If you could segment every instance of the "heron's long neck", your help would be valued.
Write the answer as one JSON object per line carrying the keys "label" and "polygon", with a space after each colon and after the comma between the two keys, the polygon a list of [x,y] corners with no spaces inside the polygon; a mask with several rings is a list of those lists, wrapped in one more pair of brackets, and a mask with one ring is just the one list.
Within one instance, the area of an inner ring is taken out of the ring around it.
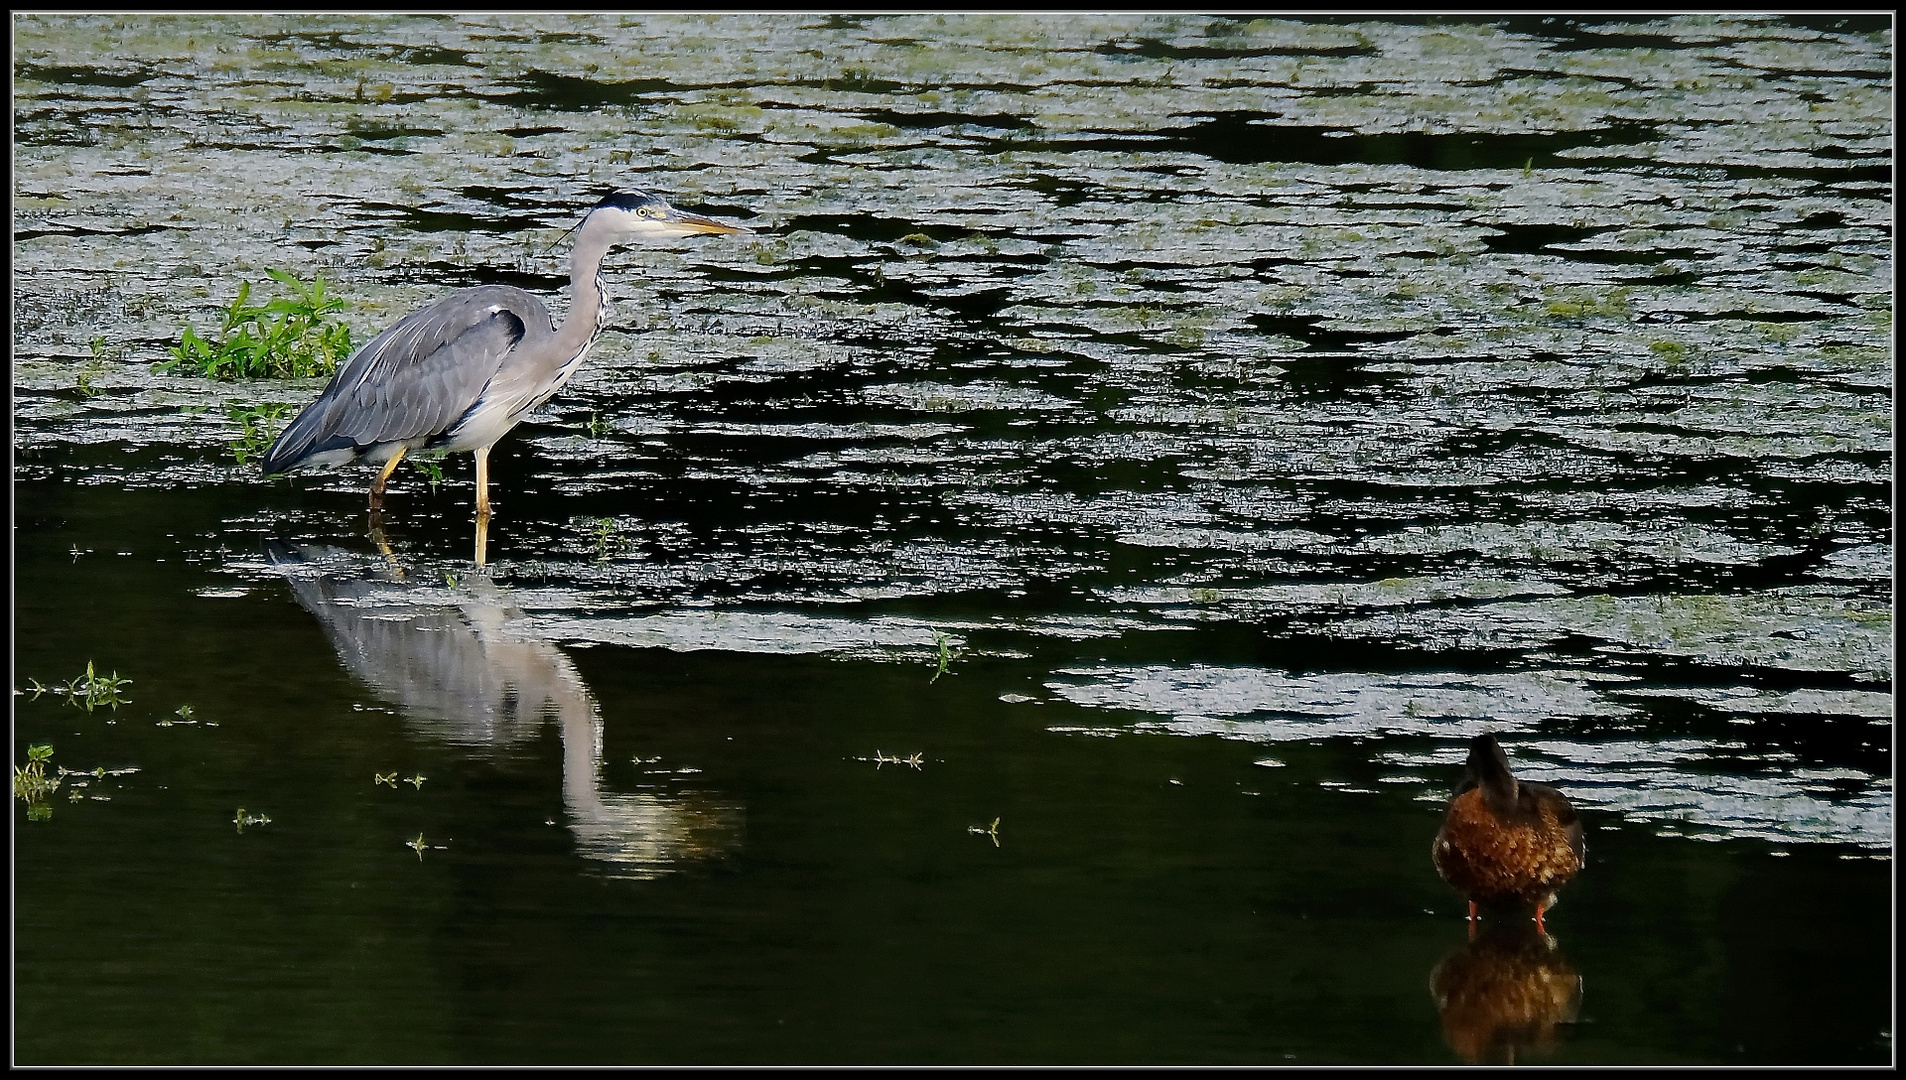
{"label": "heron's long neck", "polygon": [[573,250],[571,260],[571,301],[565,321],[556,335],[557,351],[564,361],[577,357],[589,347],[600,333],[606,320],[608,306],[600,278],[600,269],[604,258],[611,245],[607,237],[592,230],[585,223]]}

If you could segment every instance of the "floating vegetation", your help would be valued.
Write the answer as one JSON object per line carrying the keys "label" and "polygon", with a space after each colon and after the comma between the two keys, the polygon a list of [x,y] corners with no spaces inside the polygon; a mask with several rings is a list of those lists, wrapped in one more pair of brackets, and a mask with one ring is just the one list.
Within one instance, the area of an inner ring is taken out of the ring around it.
{"label": "floating vegetation", "polygon": [[69,801],[110,801],[110,796],[94,793],[87,790],[94,782],[108,778],[132,774],[141,771],[136,767],[109,769],[101,765],[90,770],[73,770],[58,766],[51,776],[46,771],[54,750],[50,744],[33,744],[28,747],[28,760],[26,766],[14,766],[13,789],[16,797],[27,803],[29,820],[44,820],[51,816],[50,797],[63,786],[67,789]]}
{"label": "floating vegetation", "polygon": [[929,680],[929,684],[936,683],[939,678],[947,673],[951,662],[959,655],[958,651],[951,648],[951,638],[946,633],[936,633],[935,645],[937,650],[937,669],[933,677]]}
{"label": "floating vegetation", "polygon": [[63,767],[58,768],[58,779],[69,787],[69,800],[76,802],[86,799],[97,801],[110,801],[110,796],[92,793],[86,790],[95,782],[106,778],[132,774],[140,771],[136,766],[109,770],[102,765],[90,770],[70,770]]}
{"label": "floating vegetation", "polygon": [[405,782],[410,783],[414,789],[420,790],[426,778],[424,775],[419,772],[405,779]]}
{"label": "floating vegetation", "polygon": [[595,563],[606,563],[631,547],[631,542],[618,529],[614,517],[584,517],[572,519],[584,533],[588,540]]}
{"label": "floating vegetation", "polygon": [[398,773],[395,771],[387,773],[374,773],[374,786],[381,784],[386,784],[394,788],[398,785]]}
{"label": "floating vegetation", "polygon": [[989,825],[970,825],[967,830],[969,834],[985,835],[989,837],[996,848],[1000,846],[999,829],[1001,818],[995,817]]}
{"label": "floating vegetation", "polygon": [[877,770],[887,764],[906,765],[917,771],[923,768],[924,760],[924,752],[916,752],[908,757],[889,756],[877,748],[875,755],[871,758],[865,757],[858,757],[851,759],[858,761],[870,761],[876,764]]}
{"label": "floating vegetation", "polygon": [[203,339],[188,325],[182,328],[180,344],[170,350],[172,359],[156,364],[157,370],[228,381],[265,378],[304,378],[331,374],[352,351],[352,337],[349,325],[326,317],[349,306],[344,300],[326,294],[321,274],[308,284],[285,271],[266,269],[269,276],[292,292],[291,298],[274,298],[261,306],[250,304],[251,282],[244,282],[226,311],[216,340]]}
{"label": "floating vegetation", "polygon": [[106,372],[106,353],[103,337],[96,336],[90,344],[92,358],[76,376],[75,388],[82,398],[89,399],[97,396],[102,392],[93,382]]}
{"label": "floating vegetation", "polygon": [[51,816],[50,797],[61,785],[61,777],[57,775],[48,777],[45,764],[51,759],[53,748],[50,744],[34,744],[28,746],[28,760],[25,766],[16,765],[13,770],[13,794],[27,804],[28,820],[45,820]]}
{"label": "floating vegetation", "polygon": [[237,809],[233,820],[237,831],[241,832],[246,828],[270,823],[272,819],[263,813],[249,814],[243,807]]}
{"label": "floating vegetation", "polygon": [[156,726],[167,727],[182,725],[192,725],[197,723],[195,709],[189,704],[183,704],[174,713],[156,722]]}
{"label": "floating vegetation", "polygon": [[49,685],[43,684],[36,679],[30,679],[29,691],[35,699],[46,693],[65,696],[69,704],[81,706],[90,712],[102,707],[115,710],[122,705],[130,703],[130,699],[124,696],[124,690],[133,680],[117,676],[116,672],[102,675],[97,672],[93,661],[89,660],[86,672],[66,682]]}

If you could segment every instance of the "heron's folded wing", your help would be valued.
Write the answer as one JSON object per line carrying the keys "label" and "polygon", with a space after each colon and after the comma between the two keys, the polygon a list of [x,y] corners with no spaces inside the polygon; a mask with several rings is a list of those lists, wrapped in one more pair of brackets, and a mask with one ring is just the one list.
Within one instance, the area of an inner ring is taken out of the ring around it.
{"label": "heron's folded wing", "polygon": [[405,317],[365,346],[342,373],[327,427],[361,446],[409,440],[441,433],[471,406],[511,350],[523,340],[528,330],[522,313],[510,305],[480,296],[481,289],[447,298]]}

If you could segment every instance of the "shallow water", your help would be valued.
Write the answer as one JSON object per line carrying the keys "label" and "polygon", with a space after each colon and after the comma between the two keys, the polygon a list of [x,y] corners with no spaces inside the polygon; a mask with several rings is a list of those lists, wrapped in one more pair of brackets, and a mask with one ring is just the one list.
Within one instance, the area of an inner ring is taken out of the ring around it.
{"label": "shallow water", "polygon": [[[19,18],[15,19],[16,690],[98,667],[132,679],[129,705],[87,713],[50,694],[15,696],[15,748],[50,741],[58,766],[139,771],[66,781],[47,820],[16,819],[16,1059],[23,1062],[1459,1062],[1887,1062],[1892,696],[1891,28],[1836,18],[1399,24],[1186,18]],[[398,474],[378,546],[365,523],[361,469],[268,483],[233,460],[228,405],[309,401],[321,383],[202,384],[147,367],[267,267],[327,276],[361,339],[444,288],[492,281],[559,293],[562,229],[614,185],[748,223],[761,235],[613,255],[616,320],[570,388],[497,446],[489,569],[471,565],[469,464]],[[1470,735],[1496,730],[1522,773],[1568,790],[1590,823],[1590,863],[1548,925],[1555,943],[1465,934],[1426,851]],[[1545,1023],[1492,1033],[1470,1005],[1536,974],[1561,993]]]}

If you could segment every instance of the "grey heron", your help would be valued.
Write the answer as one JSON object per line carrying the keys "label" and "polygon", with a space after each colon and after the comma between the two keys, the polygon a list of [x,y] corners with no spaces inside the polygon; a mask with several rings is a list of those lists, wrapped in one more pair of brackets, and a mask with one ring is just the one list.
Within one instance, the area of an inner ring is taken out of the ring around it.
{"label": "grey heron", "polygon": [[386,482],[407,451],[475,452],[479,563],[483,561],[483,534],[491,511],[487,494],[487,459],[493,445],[526,415],[562,390],[602,331],[610,308],[599,273],[609,248],[628,241],[710,234],[750,234],[752,230],[676,209],[654,194],[628,190],[602,198],[580,224],[572,253],[569,314],[559,329],[539,298],[515,287],[491,285],[458,290],[409,314],[373,338],[340,367],[318,398],[289,423],[262,459],[264,475],[364,460],[383,465],[370,490],[371,509],[380,509]]}

